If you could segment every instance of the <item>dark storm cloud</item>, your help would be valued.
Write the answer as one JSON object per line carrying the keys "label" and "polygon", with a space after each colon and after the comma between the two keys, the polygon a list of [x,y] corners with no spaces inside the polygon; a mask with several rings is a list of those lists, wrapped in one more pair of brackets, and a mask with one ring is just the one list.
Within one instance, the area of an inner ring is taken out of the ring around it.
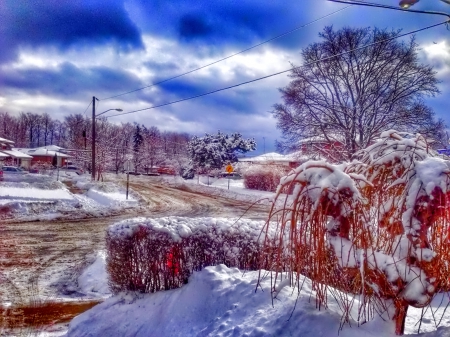
{"label": "dark storm cloud", "polygon": [[179,28],[178,26],[180,36],[188,40],[205,37],[210,34],[214,30],[205,21],[202,16],[197,16],[188,14],[181,17],[179,21]]}
{"label": "dark storm cloud", "polygon": [[133,75],[126,72],[105,67],[80,68],[68,62],[66,62],[55,68],[51,69],[34,68],[18,69],[8,69],[0,72],[0,88],[4,91],[14,89],[24,90],[29,94],[44,94],[59,97],[69,97],[75,95],[84,93],[88,96],[92,96],[93,93],[98,94],[105,92],[121,92],[131,87],[137,87],[143,84]]}
{"label": "dark storm cloud", "polygon": [[[307,0],[299,1],[295,0],[263,2],[259,0],[242,0],[238,1],[230,0],[198,0],[194,1],[178,0],[154,0],[150,1],[138,0],[131,0],[130,12],[136,15],[139,26],[152,35],[164,37],[170,39],[176,39],[183,44],[196,46],[201,45],[219,49],[224,46],[242,47],[274,36],[287,30],[305,23],[310,18],[318,15],[304,10],[318,0]],[[302,37],[298,34],[285,39],[278,40],[274,43],[284,46],[293,47],[295,41],[299,42]],[[151,20],[146,18],[151,16]]]}
{"label": "dark storm cloud", "polygon": [[113,43],[121,50],[126,50],[143,47],[139,30],[130,19],[121,0],[72,0],[68,1],[50,0],[19,1],[15,0],[2,0],[0,7],[0,42],[2,47],[0,62],[10,60],[16,56],[17,48],[24,46],[28,47],[55,46],[62,49],[78,45],[94,45],[109,43]]}

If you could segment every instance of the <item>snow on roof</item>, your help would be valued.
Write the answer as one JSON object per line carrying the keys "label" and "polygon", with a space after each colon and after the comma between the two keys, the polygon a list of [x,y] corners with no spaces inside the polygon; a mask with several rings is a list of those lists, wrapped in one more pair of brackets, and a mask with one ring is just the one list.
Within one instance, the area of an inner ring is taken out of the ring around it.
{"label": "snow on roof", "polygon": [[0,158],[6,158],[10,156],[1,152],[0,153]]}
{"label": "snow on roof", "polygon": [[303,155],[301,151],[300,151],[285,155],[273,152],[261,155],[260,156],[250,157],[238,158],[239,162],[301,162],[310,159],[310,157]]}
{"label": "snow on roof", "polygon": [[49,146],[39,147],[42,148],[46,149],[48,150],[60,152],[61,150],[65,150],[65,149],[59,146],[53,145],[47,145]]}
{"label": "snow on roof", "polygon": [[256,162],[277,161],[294,161],[298,160],[292,157],[283,155],[275,152],[271,152],[273,153],[269,153],[258,156],[253,157],[249,157],[239,158],[238,160],[241,162]]}
{"label": "snow on roof", "polygon": [[20,158],[24,159],[31,158],[33,157],[22,152],[18,151],[14,149],[10,150],[2,150],[0,151],[6,154],[11,157],[16,158]]}
{"label": "snow on roof", "polygon": [[[319,135],[315,136],[302,139],[298,141],[299,144],[314,143],[319,143],[328,142],[328,140],[322,135]],[[328,137],[331,141],[342,142],[343,142],[344,139],[343,136],[335,134],[329,134]]]}
{"label": "snow on roof", "polygon": [[69,155],[53,150],[48,149],[44,147],[40,147],[42,148],[15,148],[13,149],[29,155],[34,156],[55,156],[55,154],[59,157],[66,157],[64,158],[70,157]]}
{"label": "snow on roof", "polygon": [[13,141],[0,137],[0,143],[13,144],[14,144],[14,141]]}

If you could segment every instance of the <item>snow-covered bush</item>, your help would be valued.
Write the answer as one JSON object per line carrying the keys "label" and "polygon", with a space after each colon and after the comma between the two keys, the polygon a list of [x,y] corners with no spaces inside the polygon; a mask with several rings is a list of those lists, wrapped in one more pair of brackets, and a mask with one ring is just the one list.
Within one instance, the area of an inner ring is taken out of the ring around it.
{"label": "snow-covered bush", "polygon": [[[360,296],[359,323],[372,319],[374,313],[385,314],[395,322],[395,332],[403,335],[407,306],[427,307],[437,291],[449,290],[450,234],[450,162],[434,157],[424,138],[390,130],[383,133],[377,142],[358,153],[354,162],[334,166],[323,161],[311,161],[305,163],[283,178],[277,190],[277,196],[272,208],[269,219],[277,222],[267,222],[267,226],[273,230],[279,238],[277,247],[279,254],[291,257],[286,267],[292,284],[298,283],[301,273],[312,279],[318,306],[325,306],[330,292],[339,300],[344,313],[343,322],[349,322],[352,296]],[[273,271],[282,269],[275,257],[270,266]],[[274,276],[273,291],[281,280],[277,271]],[[281,191],[287,188],[294,190],[292,196],[281,195]],[[271,235],[267,240],[269,247],[272,243]]]}
{"label": "snow-covered bush", "polygon": [[254,139],[244,139],[240,133],[234,133],[230,135],[222,133],[219,131],[217,135],[205,134],[204,138],[195,136],[189,141],[187,149],[189,159],[189,163],[184,166],[186,171],[190,167],[208,172],[213,169],[221,169],[226,165],[230,163],[234,163],[238,161],[237,156],[238,153],[245,153],[256,149],[256,143]]}
{"label": "snow-covered bush", "polygon": [[195,170],[193,166],[191,165],[186,165],[185,167],[181,169],[181,177],[184,179],[193,179],[195,175]]}
{"label": "snow-covered bush", "polygon": [[249,167],[243,174],[244,182],[244,186],[248,189],[250,189],[275,192],[280,182],[280,179],[287,174],[291,169],[288,167],[277,165],[257,165],[257,164]]}
{"label": "snow-covered bush", "polygon": [[274,254],[268,249],[261,251],[260,234],[264,225],[263,221],[244,220],[216,218],[196,218],[168,217],[156,219],[137,218],[120,222],[109,227],[106,238],[107,257],[106,261],[110,287],[113,293],[124,291],[136,291],[146,293],[177,288],[186,283],[191,273],[200,270],[206,266],[224,264],[230,267],[236,267],[243,270],[256,270],[267,267],[268,256]]}

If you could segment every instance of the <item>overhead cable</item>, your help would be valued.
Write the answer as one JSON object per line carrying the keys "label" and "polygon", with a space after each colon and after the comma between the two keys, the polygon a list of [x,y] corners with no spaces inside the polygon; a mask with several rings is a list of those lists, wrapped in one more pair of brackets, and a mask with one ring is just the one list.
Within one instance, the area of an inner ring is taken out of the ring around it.
{"label": "overhead cable", "polygon": [[267,43],[280,38],[301,29],[306,27],[318,21],[328,17],[346,9],[353,5],[349,5],[347,6],[328,14],[302,25],[292,29],[286,32],[271,38],[260,43],[220,59],[205,65],[199,67],[181,74],[168,78],[146,86],[119,94],[105,98],[100,100],[106,100],[122,96],[158,85],[189,74],[208,67],[243,53]]}
{"label": "overhead cable", "polygon": [[185,98],[162,104],[145,108],[108,116],[106,118],[114,117],[158,108],[194,99],[205,96],[237,87],[255,82],[275,76],[292,71],[292,70],[315,64],[321,62],[326,61],[339,56],[344,55],[372,46],[403,37],[439,26],[448,23],[448,20],[422,28],[398,35],[385,39],[381,40],[347,51],[320,59],[297,67],[293,67],[289,69],[274,73],[261,77],[229,86],[214,90],[201,94]]}

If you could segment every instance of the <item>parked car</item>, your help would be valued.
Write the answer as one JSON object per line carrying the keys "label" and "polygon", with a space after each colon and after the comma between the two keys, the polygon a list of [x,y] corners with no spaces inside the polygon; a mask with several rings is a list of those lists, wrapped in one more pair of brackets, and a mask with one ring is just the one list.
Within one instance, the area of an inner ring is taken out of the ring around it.
{"label": "parked car", "polygon": [[25,174],[28,173],[21,168],[12,166],[11,166],[3,166],[2,171],[3,169],[3,174]]}
{"label": "parked car", "polygon": [[160,174],[156,172],[149,172],[147,173],[142,173],[142,175],[149,176],[160,176]]}
{"label": "parked car", "polygon": [[73,165],[69,165],[65,167],[62,168],[68,171],[74,172],[79,175],[83,174],[84,173],[83,169],[77,166]]}
{"label": "parked car", "polygon": [[[141,175],[141,173],[133,171],[129,171],[128,174],[131,175]],[[126,171],[125,173],[127,173]]]}
{"label": "parked car", "polygon": [[219,174],[219,178],[226,178],[235,180],[240,179],[242,179],[242,176],[238,173],[234,172],[230,173],[226,172],[223,172]]}
{"label": "parked car", "polygon": [[172,175],[176,175],[176,171],[175,168],[171,167],[158,167],[157,172],[157,173],[162,174]]}

